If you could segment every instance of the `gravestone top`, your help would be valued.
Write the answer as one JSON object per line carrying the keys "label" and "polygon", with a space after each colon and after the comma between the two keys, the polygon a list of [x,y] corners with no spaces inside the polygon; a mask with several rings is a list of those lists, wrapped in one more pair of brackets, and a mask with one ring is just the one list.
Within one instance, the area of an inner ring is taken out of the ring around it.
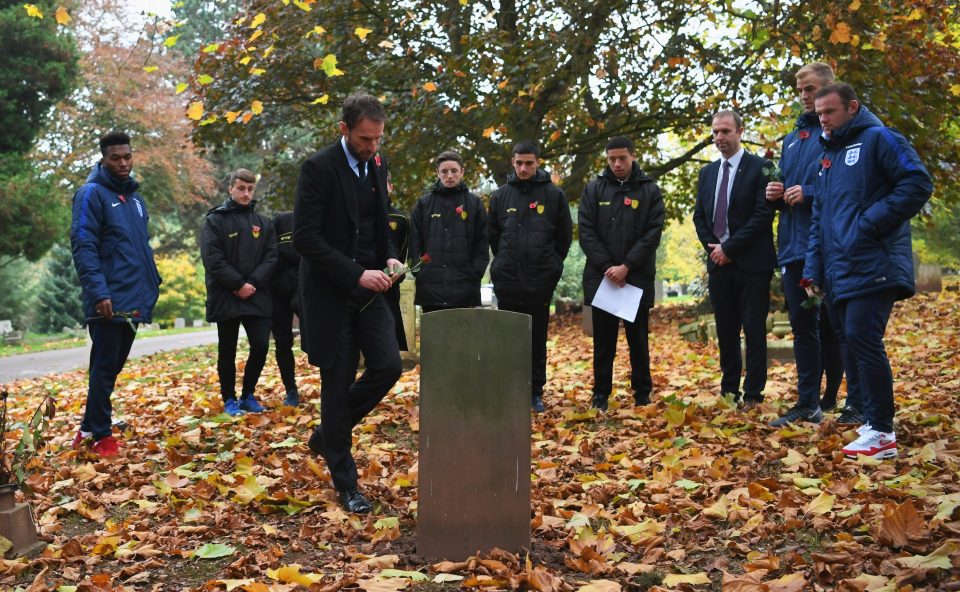
{"label": "gravestone top", "polygon": [[530,546],[531,378],[531,317],[522,314],[486,309],[459,309],[428,313],[421,318],[421,363],[418,514],[418,553],[427,557],[458,560],[495,548],[517,552]]}
{"label": "gravestone top", "polygon": [[12,332],[13,331],[12,320],[0,320],[0,335]]}

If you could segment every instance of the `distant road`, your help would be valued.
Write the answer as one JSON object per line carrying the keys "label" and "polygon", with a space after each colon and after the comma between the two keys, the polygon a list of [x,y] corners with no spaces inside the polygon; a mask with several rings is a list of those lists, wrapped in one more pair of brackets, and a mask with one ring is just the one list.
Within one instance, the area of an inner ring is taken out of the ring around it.
{"label": "distant road", "polygon": [[[0,385],[14,380],[31,378],[48,374],[88,368],[89,354],[86,347],[74,348],[21,354],[12,356],[0,357]],[[217,343],[217,329],[190,332],[139,339],[135,340],[129,357],[136,357],[164,351],[169,351]]]}

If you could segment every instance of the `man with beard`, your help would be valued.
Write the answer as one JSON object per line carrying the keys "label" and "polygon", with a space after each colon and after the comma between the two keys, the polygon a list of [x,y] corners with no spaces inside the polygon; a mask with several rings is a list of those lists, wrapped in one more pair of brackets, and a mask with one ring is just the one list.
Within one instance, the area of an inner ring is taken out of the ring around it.
{"label": "man with beard", "polygon": [[549,173],[539,168],[539,149],[533,141],[521,141],[514,144],[512,162],[514,172],[509,175],[506,182],[492,194],[489,207],[488,234],[494,258],[491,267],[491,275],[499,309],[526,314],[532,316],[532,408],[538,413],[544,411],[542,396],[546,380],[546,347],[550,306],[555,288],[562,274],[564,260],[572,242],[572,221],[564,192],[552,182]]}

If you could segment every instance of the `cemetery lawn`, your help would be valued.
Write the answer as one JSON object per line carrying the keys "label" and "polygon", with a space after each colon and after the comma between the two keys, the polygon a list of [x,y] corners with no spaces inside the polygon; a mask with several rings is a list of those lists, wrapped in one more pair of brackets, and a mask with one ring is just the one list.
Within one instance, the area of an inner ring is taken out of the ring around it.
{"label": "cemetery lawn", "polygon": [[[546,413],[533,417],[533,546],[519,555],[497,550],[460,563],[432,563],[416,553],[417,368],[405,374],[381,407],[355,431],[362,486],[378,504],[371,516],[348,516],[338,506],[323,463],[311,457],[304,443],[317,416],[319,373],[298,356],[301,408],[280,408],[284,392],[271,353],[259,393],[270,411],[233,420],[221,414],[213,346],[131,360],[121,377],[113,405],[130,424],[120,455],[107,461],[70,448],[83,403],[86,373],[75,372],[3,385],[11,392],[11,414],[23,421],[45,392],[55,393],[59,408],[43,456],[34,462],[28,483],[39,526],[50,545],[40,557],[0,562],[0,588],[40,590],[292,590],[393,590],[518,589],[550,591],[682,590],[787,591],[814,590],[957,590],[960,584],[960,293],[951,291],[918,296],[896,307],[885,340],[896,378],[898,460],[875,463],[844,460],[839,448],[856,435],[832,422],[771,430],[765,423],[795,400],[793,364],[772,365],[764,407],[744,414],[716,398],[719,375],[715,345],[682,342],[676,328],[694,316],[686,307],[656,308],[651,325],[655,404],[634,409],[625,390],[615,393],[606,415],[590,411],[591,344],[572,315],[553,320]],[[628,373],[627,348],[622,338],[614,377],[624,386]]]}

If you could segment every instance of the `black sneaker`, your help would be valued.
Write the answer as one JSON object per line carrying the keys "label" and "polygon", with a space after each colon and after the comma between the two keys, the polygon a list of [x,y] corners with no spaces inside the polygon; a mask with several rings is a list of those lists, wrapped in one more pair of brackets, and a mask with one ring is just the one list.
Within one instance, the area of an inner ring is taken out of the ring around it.
{"label": "black sneaker", "polygon": [[532,398],[532,407],[533,411],[537,413],[541,413],[545,411],[545,407],[542,398],[542,396],[538,395],[534,395]]}
{"label": "black sneaker", "polygon": [[607,397],[599,394],[594,394],[592,400],[592,407],[601,411],[606,411],[608,408],[608,401]]}
{"label": "black sneaker", "polygon": [[853,407],[849,406],[845,407],[840,415],[836,420],[836,424],[847,425],[861,425],[865,423],[865,418],[859,410]]}
{"label": "black sneaker", "polygon": [[768,425],[772,427],[780,427],[790,423],[807,422],[817,424],[821,423],[823,416],[820,407],[812,408],[802,407],[796,404],[783,415],[771,421]]}

